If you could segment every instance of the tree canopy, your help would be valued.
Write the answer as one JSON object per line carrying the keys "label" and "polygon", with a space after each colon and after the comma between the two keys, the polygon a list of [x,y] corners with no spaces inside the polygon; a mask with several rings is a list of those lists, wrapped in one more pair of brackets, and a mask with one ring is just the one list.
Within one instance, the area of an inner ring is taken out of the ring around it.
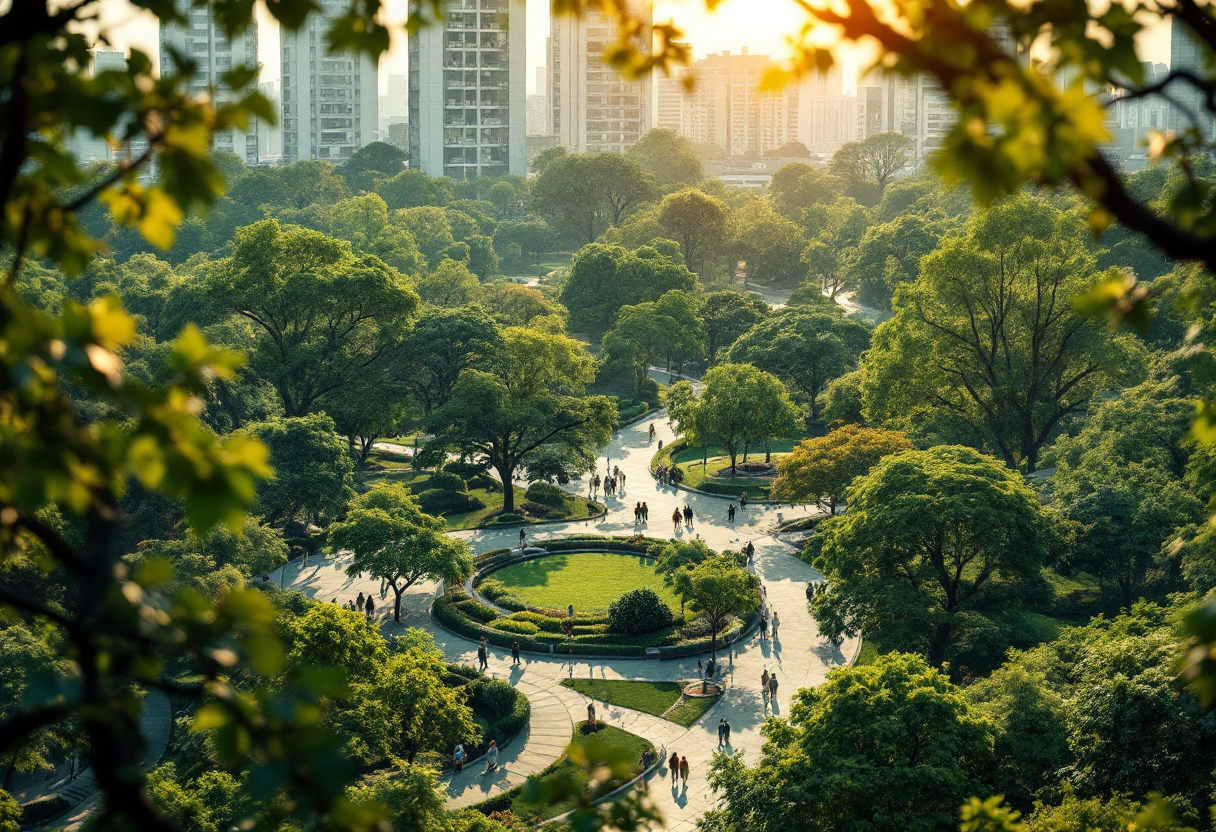
{"label": "tree canopy", "polygon": [[779,474],[772,486],[772,499],[790,502],[812,500],[828,508],[831,515],[835,515],[838,502],[855,478],[864,475],[883,458],[891,454],[912,449],[912,444],[902,433],[845,424],[826,435],[802,440],[789,455],[778,460]]}
{"label": "tree canopy", "polygon": [[727,450],[733,473],[740,454],[746,456],[749,451],[774,439],[790,435],[796,430],[799,414],[781,382],[773,375],[748,364],[723,363],[711,368],[705,375],[704,388],[696,402],[693,419],[703,442],[713,438]]}

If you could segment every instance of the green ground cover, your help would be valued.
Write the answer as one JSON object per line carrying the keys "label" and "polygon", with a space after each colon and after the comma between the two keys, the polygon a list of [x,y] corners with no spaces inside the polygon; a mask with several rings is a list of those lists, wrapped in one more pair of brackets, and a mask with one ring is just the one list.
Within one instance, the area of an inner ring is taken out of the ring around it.
{"label": "green ground cover", "polygon": [[[405,457],[375,452],[368,457],[383,467],[379,470],[356,472],[356,481],[364,486],[369,487],[385,480],[405,484],[415,495],[427,490],[430,473],[413,471]],[[486,477],[484,487],[470,487],[467,492],[485,505],[473,511],[443,515],[451,530],[475,529],[493,523],[495,517],[502,512],[503,496],[499,484]],[[598,515],[600,511],[598,504],[593,511],[585,497],[567,496],[560,516],[540,518],[546,520],[575,521]],[[516,487],[516,510],[520,510],[524,501],[524,488]],[[513,518],[510,523],[517,525],[522,521]]]}
{"label": "green ground cover", "polygon": [[[594,699],[656,716],[662,716],[679,700],[683,685],[674,682],[579,679],[563,679],[563,685]],[[717,701],[716,697],[687,699],[664,718],[686,727],[692,726]]]}
{"label": "green ground cover", "polygon": [[606,552],[556,554],[508,566],[495,572],[493,577],[506,585],[514,596],[535,607],[563,610],[572,603],[577,611],[606,610],[613,601],[628,590],[644,587],[652,588],[677,613],[680,608],[679,600],[654,569],[652,560],[640,556]]}
{"label": "green ground cover", "polygon": [[[522,787],[517,787],[471,807],[487,815],[497,811],[511,810],[515,820],[530,824],[536,824],[564,813],[574,808],[573,804],[568,802],[540,805],[525,802],[522,798]],[[611,726],[602,726],[593,734],[583,734],[585,723],[580,722],[574,729],[572,743],[585,744],[594,739],[614,749],[623,750],[636,763],[631,776],[635,776],[641,772],[641,758],[644,751],[650,748],[651,754],[658,754],[652,743],[639,736]],[[571,764],[563,758],[550,765],[537,776],[543,782],[572,774],[576,786],[585,787],[588,780],[587,773],[582,769]],[[623,784],[623,780],[609,780],[598,787],[592,799],[608,794]]]}
{"label": "green ground cover", "polygon": [[[709,493],[736,496],[743,491],[747,492],[749,499],[767,499],[771,480],[743,477],[710,477],[709,475],[729,466],[729,458],[722,446],[712,445],[705,449],[687,446],[681,438],[655,454],[651,461],[651,471],[655,470],[660,465],[677,465],[685,474],[683,485]],[[822,431],[811,431],[800,437],[773,442],[768,449],[769,460],[774,462],[780,457],[789,453],[802,438],[821,435]],[[746,461],[741,453],[737,458],[736,463],[765,461],[766,449],[762,447],[757,450],[749,450]]]}

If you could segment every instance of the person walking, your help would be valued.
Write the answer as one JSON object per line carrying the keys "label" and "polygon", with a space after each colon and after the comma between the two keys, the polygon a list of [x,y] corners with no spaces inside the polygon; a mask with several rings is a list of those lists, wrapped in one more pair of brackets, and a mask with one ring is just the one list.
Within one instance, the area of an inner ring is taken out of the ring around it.
{"label": "person walking", "polygon": [[690,772],[690,767],[686,756],[682,756],[679,765],[680,776],[683,782],[683,786],[686,790],[687,782]]}
{"label": "person walking", "polygon": [[747,505],[748,499],[746,491],[741,492],[739,503],[741,508],[745,509]]}
{"label": "person walking", "polygon": [[365,602],[365,598],[364,593],[360,592],[357,597],[356,602],[356,607],[360,613],[364,611]]}
{"label": "person walking", "polygon": [[514,642],[511,651],[513,662],[513,666],[518,666],[520,663],[520,648],[518,642]]}
{"label": "person walking", "polygon": [[365,613],[368,620],[373,619],[375,605],[373,599],[369,593],[365,600]]}
{"label": "person walking", "polygon": [[568,618],[573,619],[575,613],[573,604],[572,603],[568,605]]}
{"label": "person walking", "polygon": [[673,532],[678,532],[680,528],[682,518],[680,510],[677,507],[673,512],[672,518],[673,522]]}
{"label": "person walking", "polygon": [[779,617],[776,611],[774,609],[772,616],[772,635],[775,642],[778,637],[778,630],[780,623]]}
{"label": "person walking", "polygon": [[624,471],[620,471],[617,476],[619,484],[622,488],[625,484],[626,480],[626,475]]}
{"label": "person walking", "polygon": [[641,519],[641,503],[642,502],[638,501],[635,506],[634,512],[635,520],[635,525],[639,524]]}
{"label": "person walking", "polygon": [[484,774],[489,774],[497,769],[498,761],[498,750],[496,742],[492,740],[486,754],[487,765]]}
{"label": "person walking", "polygon": [[769,676],[769,698],[771,703],[775,705],[778,688],[778,679],[775,672]]}
{"label": "person walking", "polygon": [[641,505],[642,513],[642,520],[643,524],[648,523],[648,505],[644,500]]}
{"label": "person walking", "polygon": [[594,702],[589,702],[587,706],[587,727],[589,732],[594,732],[597,730],[596,711]]}
{"label": "person walking", "polygon": [[454,769],[456,773],[460,773],[462,771],[466,758],[466,753],[461,743],[456,743],[453,755],[454,761]]}
{"label": "person walking", "polygon": [[654,425],[652,422],[649,427],[648,436],[649,434],[649,440],[652,441],[654,440],[656,434],[656,430]]}
{"label": "person walking", "polygon": [[764,668],[761,678],[762,696],[763,699],[767,700],[770,676],[767,668]]}
{"label": "person walking", "polygon": [[764,610],[762,608],[761,613],[759,631],[760,629],[760,641],[763,642],[767,640],[769,621],[768,623],[768,618]]}
{"label": "person walking", "polygon": [[733,524],[735,518],[736,510],[736,505],[732,502],[729,506],[727,511],[727,515],[728,523]]}
{"label": "person walking", "polygon": [[718,739],[718,747],[722,748],[725,742],[725,718],[721,718],[717,729]]}
{"label": "person walking", "polygon": [[723,717],[723,725],[724,743],[728,749],[730,746],[730,739],[731,727],[728,721]]}
{"label": "person walking", "polygon": [[673,752],[668,762],[671,775],[671,781],[673,790],[675,789],[679,775],[680,761],[678,753]]}
{"label": "person walking", "polygon": [[683,510],[683,515],[686,527],[691,528],[692,524],[693,513],[689,504],[686,504]]}
{"label": "person walking", "polygon": [[487,669],[488,665],[488,651],[486,642],[484,636],[480,641],[477,650],[477,654],[479,665],[479,671],[483,671]]}
{"label": "person walking", "polygon": [[523,548],[525,543],[526,533],[525,529],[521,527],[519,531],[519,548]]}
{"label": "person walking", "polygon": [[814,592],[814,586],[813,582],[808,582],[806,589],[806,597],[809,602],[813,598]]}

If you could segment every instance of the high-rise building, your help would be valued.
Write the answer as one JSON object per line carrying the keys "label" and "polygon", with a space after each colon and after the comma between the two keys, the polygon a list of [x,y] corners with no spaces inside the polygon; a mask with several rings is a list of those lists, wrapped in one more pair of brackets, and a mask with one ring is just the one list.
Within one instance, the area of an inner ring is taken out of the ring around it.
{"label": "high-rise building", "polygon": [[343,161],[363,146],[375,140],[378,123],[378,79],[376,62],[366,55],[349,52],[329,53],[325,38],[328,21],[348,10],[343,0],[320,0],[321,14],[311,14],[299,29],[293,32],[284,30],[281,38],[283,155],[286,162],[311,159]]}
{"label": "high-rise building", "polygon": [[[548,68],[546,64],[536,67],[535,86],[535,92],[527,96],[526,134],[529,136],[546,135],[550,134],[550,129]],[[546,55],[549,49],[550,39],[546,38]]]}
{"label": "high-rise building", "polygon": [[[115,158],[115,154],[104,138],[94,136],[86,131],[76,131],[68,138],[67,149],[79,163],[86,164],[109,161]],[[100,49],[92,50],[92,74],[108,70],[124,71],[126,67],[126,56],[124,52]]]}
{"label": "high-rise building", "polygon": [[526,175],[525,0],[451,0],[445,6],[443,24],[424,27],[409,39],[409,162],[431,175],[463,180],[507,174]]}
{"label": "high-rise building", "polygon": [[[649,72],[636,81],[628,81],[614,68],[604,62],[605,52],[619,39],[619,25],[596,9],[587,9],[579,16],[552,15],[549,43],[549,105],[551,113],[550,129],[558,136],[560,145],[579,153],[622,152],[630,148],[652,127],[652,90]],[[631,12],[643,18],[646,24],[639,35],[638,47],[649,50],[651,6],[638,0],[630,0]]]}
{"label": "high-rise building", "polygon": [[[1168,114],[1168,130],[1179,131],[1195,128],[1206,141],[1212,141],[1216,136],[1216,116],[1206,107],[1204,91],[1189,84],[1175,83],[1168,90],[1176,103],[1170,106]],[[1171,48],[1170,71],[1190,70],[1200,77],[1207,77],[1206,50],[1178,19],[1175,15],[1171,20]]]}
{"label": "high-rise building", "polygon": [[791,119],[792,108],[797,106],[797,98],[788,90],[777,92],[762,92],[761,79],[773,62],[767,55],[749,55],[745,47],[741,54],[733,55],[728,51],[710,55],[695,62],[692,70],[696,85],[683,98],[680,133],[696,144],[717,145],[733,157],[746,156],[758,157],[791,141],[796,121]]}
{"label": "high-rise building", "polygon": [[[283,137],[282,126],[281,122],[276,124],[259,123],[258,135],[259,157],[262,162],[269,160],[281,160],[283,153]],[[278,81],[259,82],[259,91],[269,100],[274,111],[281,112],[281,99]]]}
{"label": "high-rise building", "polygon": [[[257,25],[254,21],[249,29],[229,39],[222,28],[218,26],[210,7],[196,7],[182,0],[176,0],[179,11],[184,13],[185,21],[162,21],[160,27],[160,52],[161,74],[166,75],[177,71],[175,53],[195,64],[195,74],[187,89],[192,93],[212,95],[218,103],[223,103],[226,94],[220,77],[235,66],[258,67]],[[211,133],[214,150],[234,153],[249,165],[259,160],[258,135],[259,125],[256,119],[251,119],[247,130],[228,129]]]}
{"label": "high-rise building", "polygon": [[655,77],[656,98],[655,127],[680,133],[682,129],[682,114],[686,92],[685,79],[688,74],[687,67],[679,66],[671,68],[672,75],[660,75]]}
{"label": "high-rise building", "polygon": [[791,119],[795,124],[791,140],[802,143],[812,152],[835,152],[841,145],[858,138],[859,106],[858,97],[843,93],[843,73],[837,64],[825,72],[816,71],[790,89],[796,104],[791,110]]}
{"label": "high-rise building", "polygon": [[406,75],[392,74],[387,77],[387,94],[379,96],[379,136],[382,141],[388,136],[390,125],[407,122],[408,113],[408,80]]}

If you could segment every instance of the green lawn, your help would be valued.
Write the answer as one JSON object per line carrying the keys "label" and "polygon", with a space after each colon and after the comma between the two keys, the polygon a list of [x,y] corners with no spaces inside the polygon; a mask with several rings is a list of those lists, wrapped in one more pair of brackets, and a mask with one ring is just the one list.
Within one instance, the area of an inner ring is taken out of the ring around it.
{"label": "green lawn", "polygon": [[[564,679],[563,685],[594,699],[656,716],[662,716],[679,700],[683,685],[673,682],[578,679]],[[687,699],[664,718],[685,727],[691,726],[717,701],[715,697]]]}
{"label": "green lawn", "polygon": [[[729,456],[711,457],[705,465],[698,455],[694,460],[677,463],[685,474],[684,485],[714,493],[722,493],[737,494],[746,490],[750,499],[768,499],[772,478],[734,477],[716,477],[712,475],[730,466]],[[775,463],[784,453],[773,452],[770,461]],[[751,456],[751,461],[763,461],[765,455]],[[739,457],[738,463],[744,461]]]}
{"label": "green lawn", "polygon": [[[575,807],[568,802],[543,805],[527,803],[522,798],[522,787],[517,787],[471,808],[487,813],[509,808],[517,820],[529,825],[534,825],[564,813]],[[636,762],[633,775],[640,773],[640,762],[643,751],[648,749],[657,754],[653,745],[643,738],[629,732],[610,726],[602,726],[595,734],[586,735],[582,733],[583,722],[575,726],[572,743],[585,744],[593,738],[613,749],[623,750]],[[585,788],[588,778],[584,770],[569,763],[564,758],[556,761],[539,774],[542,783],[572,774],[576,784]],[[605,795],[622,785],[624,781],[610,780],[599,786],[594,797]]]}
{"label": "green lawn", "polygon": [[495,572],[494,577],[510,587],[513,594],[529,605],[549,609],[564,609],[572,603],[577,611],[607,610],[612,601],[628,590],[644,587],[652,588],[677,612],[680,606],[678,598],[655,572],[652,561],[641,556],[612,553],[589,553],[556,554],[509,566]]}

